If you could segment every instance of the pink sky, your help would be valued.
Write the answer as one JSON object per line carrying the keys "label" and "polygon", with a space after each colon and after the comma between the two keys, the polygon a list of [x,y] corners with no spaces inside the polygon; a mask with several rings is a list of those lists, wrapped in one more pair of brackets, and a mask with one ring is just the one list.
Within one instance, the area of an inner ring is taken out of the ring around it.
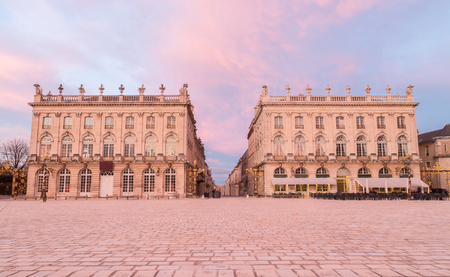
{"label": "pink sky", "polygon": [[421,102],[417,110],[419,132],[442,128],[448,121],[449,113],[444,104],[449,102],[448,85],[450,33],[450,1],[346,1],[332,0],[278,1],[141,1],[131,4],[124,1],[41,1],[30,6],[28,1],[7,1],[0,2],[0,96],[0,141],[15,136],[29,138],[31,109],[26,103],[33,100],[33,84],[39,83],[45,91],[57,92],[58,85],[63,83],[65,94],[76,94],[80,84],[84,84],[88,94],[97,94],[100,83],[104,84],[107,94],[118,94],[118,86],[124,83],[126,94],[137,94],[137,88],[143,84],[147,87],[146,94],[156,94],[161,83],[165,84],[167,94],[176,94],[183,83],[188,83],[197,121],[198,132],[206,147],[208,161],[217,184],[222,184],[247,146],[246,135],[262,86],[267,84],[270,94],[284,94],[284,87],[289,83],[292,95],[302,93],[308,83],[313,89],[313,94],[325,94],[325,85],[330,85],[332,94],[345,94],[345,85],[350,85],[353,94],[362,95],[367,84],[372,87],[372,94],[384,94],[386,85],[403,94],[406,87],[412,83],[417,101]]}

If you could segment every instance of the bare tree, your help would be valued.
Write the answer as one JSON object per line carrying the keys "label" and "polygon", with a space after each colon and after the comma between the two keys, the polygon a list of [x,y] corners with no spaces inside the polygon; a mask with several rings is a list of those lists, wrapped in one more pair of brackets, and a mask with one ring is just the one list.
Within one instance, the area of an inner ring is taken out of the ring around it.
{"label": "bare tree", "polygon": [[0,144],[0,152],[3,158],[9,161],[14,168],[22,169],[24,167],[29,155],[29,144],[25,139],[14,138]]}

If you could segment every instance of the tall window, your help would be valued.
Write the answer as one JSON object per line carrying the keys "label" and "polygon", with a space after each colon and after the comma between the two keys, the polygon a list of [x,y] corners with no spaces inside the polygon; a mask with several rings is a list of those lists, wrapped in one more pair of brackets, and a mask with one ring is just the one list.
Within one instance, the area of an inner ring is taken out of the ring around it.
{"label": "tall window", "polygon": [[336,128],[339,129],[345,129],[345,124],[344,117],[340,116],[338,117],[336,117]]}
{"label": "tall window", "polygon": [[155,150],[156,146],[156,141],[155,137],[151,136],[148,136],[145,141],[145,156],[149,157],[152,156],[156,156]]}
{"label": "tall window", "polygon": [[133,157],[135,154],[135,138],[132,136],[127,136],[125,139],[124,156],[127,157]]}
{"label": "tall window", "polygon": [[52,118],[50,117],[44,117],[43,120],[43,127],[41,128],[45,129],[49,129],[51,128],[51,124]]}
{"label": "tall window", "polygon": [[358,116],[356,119],[357,129],[365,129],[365,121],[363,116]]}
{"label": "tall window", "polygon": [[51,154],[51,145],[52,141],[51,137],[47,136],[44,136],[41,140],[40,151],[40,155],[41,157],[50,156]]}
{"label": "tall window", "polygon": [[59,178],[60,176],[59,185],[59,192],[62,193],[69,192],[70,188],[70,171],[67,169],[63,169],[60,171]]}
{"label": "tall window", "polygon": [[92,171],[89,169],[84,169],[81,171],[80,178],[80,192],[83,193],[88,193],[91,191],[91,187]]}
{"label": "tall window", "polygon": [[397,125],[398,129],[406,129],[405,117],[404,116],[400,116],[398,117],[397,118]]}
{"label": "tall window", "polygon": [[339,136],[336,140],[336,156],[346,156],[346,140],[344,136]]}
{"label": "tall window", "polygon": [[128,168],[123,171],[123,181],[122,192],[124,193],[128,193],[133,192],[134,184],[134,172],[132,169]]}
{"label": "tall window", "polygon": [[306,142],[304,137],[302,136],[297,136],[294,140],[294,147],[295,155],[298,156],[306,156],[306,149],[305,142]]}
{"label": "tall window", "polygon": [[70,136],[66,136],[62,139],[62,143],[61,156],[64,157],[71,157],[72,155],[72,148],[73,140]]}
{"label": "tall window", "polygon": [[277,129],[282,129],[283,127],[283,117],[279,116],[276,116],[275,119],[275,124],[274,128]]}
{"label": "tall window", "polygon": [[85,158],[92,157],[93,155],[93,137],[89,136],[86,136],[83,140],[83,152],[82,156]]}
{"label": "tall window", "polygon": [[428,156],[429,156],[429,147],[427,146],[425,146],[425,155]]}
{"label": "tall window", "polygon": [[386,128],[385,121],[385,117],[383,116],[378,116],[377,119],[377,128],[380,129],[384,129]]}
{"label": "tall window", "polygon": [[165,172],[165,192],[175,192],[176,190],[176,171],[172,168],[168,168]]}
{"label": "tall window", "polygon": [[48,190],[48,185],[49,177],[48,170],[44,169],[40,169],[38,172],[38,188],[37,186],[38,192],[41,192],[45,180],[45,185],[47,192]]}
{"label": "tall window", "polygon": [[324,137],[322,136],[320,136],[316,138],[315,143],[316,156],[325,156],[326,154],[326,141]]}
{"label": "tall window", "polygon": [[133,116],[130,116],[126,117],[126,124],[125,128],[128,129],[134,129],[134,118]]}
{"label": "tall window", "polygon": [[324,129],[324,118],[321,116],[319,116],[315,118],[316,122],[316,129]]}
{"label": "tall window", "polygon": [[405,167],[403,168],[402,168],[399,174],[400,179],[401,178],[404,178],[413,177],[412,173],[410,177],[410,169],[409,169]]}
{"label": "tall window", "polygon": [[84,128],[87,129],[93,129],[93,117],[85,117],[85,124]]}
{"label": "tall window", "polygon": [[167,128],[170,129],[175,129],[176,125],[176,120],[175,116],[168,116],[167,119]]}
{"label": "tall window", "polygon": [[145,171],[144,169],[144,192],[154,192],[155,190],[155,172],[153,169],[149,168],[148,167]]}
{"label": "tall window", "polygon": [[177,141],[175,137],[173,136],[168,136],[166,140],[166,156],[176,156],[177,146]]}
{"label": "tall window", "polygon": [[408,142],[406,137],[404,136],[400,136],[398,139],[397,143],[398,145],[398,156],[401,157],[405,157],[408,152]]}
{"label": "tall window", "polygon": [[103,156],[106,157],[113,157],[114,155],[114,138],[111,136],[107,136],[106,138],[105,136],[103,147]]}
{"label": "tall window", "polygon": [[279,135],[274,138],[274,154],[279,157],[284,156],[285,150],[285,140],[283,136]]}
{"label": "tall window", "polygon": [[303,117],[301,116],[296,116],[295,119],[295,128],[298,129],[303,129],[304,127]]}
{"label": "tall window", "polygon": [[72,117],[65,117],[64,120],[64,129],[71,129],[72,127]]}
{"label": "tall window", "polygon": [[378,156],[388,156],[387,141],[386,137],[385,136],[381,136],[377,138],[377,144]]}
{"label": "tall window", "polygon": [[356,143],[357,149],[357,155],[358,157],[362,157],[367,156],[367,141],[365,137],[363,136],[359,136],[357,139]]}
{"label": "tall window", "polygon": [[111,116],[107,117],[105,119],[105,129],[113,129],[114,127],[114,118]]}
{"label": "tall window", "polygon": [[155,117],[153,116],[148,116],[146,120],[146,128],[149,129],[155,129]]}

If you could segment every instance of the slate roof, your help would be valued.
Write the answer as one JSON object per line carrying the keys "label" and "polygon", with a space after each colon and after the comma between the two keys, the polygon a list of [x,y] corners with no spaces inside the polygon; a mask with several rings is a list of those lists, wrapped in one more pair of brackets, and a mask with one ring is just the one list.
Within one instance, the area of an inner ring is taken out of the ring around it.
{"label": "slate roof", "polygon": [[434,138],[437,137],[450,136],[450,124],[448,124],[442,129],[436,130],[421,134],[419,134],[418,139],[419,144],[428,142],[433,141]]}

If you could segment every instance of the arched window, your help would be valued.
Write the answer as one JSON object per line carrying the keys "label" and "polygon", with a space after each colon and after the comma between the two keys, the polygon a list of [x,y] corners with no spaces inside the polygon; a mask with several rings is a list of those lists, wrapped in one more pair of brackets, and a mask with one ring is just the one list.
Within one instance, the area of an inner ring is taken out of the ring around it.
{"label": "arched window", "polygon": [[176,190],[176,171],[172,168],[167,168],[169,169],[165,170],[165,192],[175,192]]}
{"label": "arched window", "polygon": [[402,178],[407,178],[411,177],[412,179],[413,175],[412,174],[408,168],[404,167],[405,168],[402,168],[399,174],[399,177]]}
{"label": "arched window", "polygon": [[378,156],[387,156],[388,154],[387,144],[387,140],[385,136],[381,136],[377,138],[377,144]]}
{"label": "arched window", "polygon": [[336,156],[346,156],[346,140],[344,136],[339,136],[336,140]]}
{"label": "arched window", "polygon": [[356,141],[357,151],[357,156],[359,157],[363,157],[367,156],[367,141],[365,137],[363,136],[359,136]]}
{"label": "arched window", "polygon": [[144,170],[144,192],[154,192],[155,190],[155,171],[153,170],[154,169],[148,168]]}
{"label": "arched window", "polygon": [[156,156],[155,150],[156,146],[156,140],[154,136],[148,136],[145,141],[145,156],[149,157],[152,156]]}
{"label": "arched window", "polygon": [[176,125],[176,120],[175,116],[168,116],[167,119],[167,129],[175,129]]}
{"label": "arched window", "polygon": [[113,129],[114,127],[114,118],[111,116],[107,117],[105,119],[105,129]]}
{"label": "arched window", "polygon": [[134,129],[134,118],[133,116],[130,116],[126,117],[126,124],[125,128],[128,129]]}
{"label": "arched window", "polygon": [[279,135],[274,138],[274,152],[275,156],[280,157],[284,156],[285,150],[285,140],[283,136]]}
{"label": "arched window", "polygon": [[146,120],[146,128],[149,129],[155,129],[155,117],[153,116],[148,116]]}
{"label": "arched window", "polygon": [[110,136],[108,136],[104,138],[103,151],[103,156],[106,157],[113,157],[114,155],[114,137]]}
{"label": "arched window", "polygon": [[287,176],[285,169],[281,167],[277,168],[276,168],[274,172],[274,178],[286,178]]}
{"label": "arched window", "polygon": [[132,136],[127,136],[125,139],[124,156],[127,157],[133,157],[135,154],[135,138]]}
{"label": "arched window", "polygon": [[134,172],[132,169],[128,168],[123,171],[123,178],[122,191],[124,194],[131,193],[133,192],[134,184]]}
{"label": "arched window", "polygon": [[83,152],[82,156],[85,158],[92,157],[93,155],[93,141],[94,141],[93,137],[89,136],[85,136],[83,140]]}
{"label": "arched window", "polygon": [[85,117],[85,124],[84,128],[87,129],[93,129],[93,117]]}
{"label": "arched window", "polygon": [[358,170],[358,178],[371,178],[371,174],[369,169],[364,167]]}
{"label": "arched window", "polygon": [[38,184],[37,188],[38,192],[41,192],[43,186],[45,181],[45,185],[47,192],[48,190],[49,178],[49,174],[48,170],[44,169],[41,168],[38,172]]}
{"label": "arched window", "polygon": [[316,178],[328,178],[329,176],[327,169],[323,167],[316,169]]}
{"label": "arched window", "polygon": [[67,169],[63,169],[60,171],[59,178],[59,192],[62,193],[69,192],[70,188],[70,171]]}
{"label": "arched window", "polygon": [[91,189],[91,188],[92,171],[86,168],[81,171],[80,186],[80,194],[83,194],[90,193]]}
{"label": "arched window", "polygon": [[44,136],[41,140],[40,151],[40,156],[42,157],[49,156],[50,158],[51,152],[51,145],[52,141],[51,137],[47,136]]}
{"label": "arched window", "polygon": [[298,178],[307,178],[308,176],[307,170],[305,168],[301,167],[299,168],[297,168],[295,172],[295,177]]}
{"label": "arched window", "polygon": [[380,169],[379,172],[379,178],[390,178],[392,177],[391,173],[389,169],[385,167],[384,167]]}
{"label": "arched window", "polygon": [[304,137],[302,136],[297,136],[294,140],[294,147],[295,155],[298,156],[306,156],[306,148],[305,144],[306,141]]}
{"label": "arched window", "polygon": [[274,119],[274,124],[275,122],[274,128],[277,129],[283,129],[283,117],[279,116],[276,116]]}
{"label": "arched window", "polygon": [[166,156],[170,156],[172,157],[176,156],[177,148],[177,139],[173,136],[168,136],[166,140]]}
{"label": "arched window", "polygon": [[316,156],[325,156],[326,154],[326,142],[324,137],[322,136],[318,136],[315,141],[316,151]]}
{"label": "arched window", "polygon": [[71,157],[72,155],[72,146],[73,140],[70,136],[66,136],[62,139],[62,143],[61,156],[64,157]]}
{"label": "arched window", "polygon": [[398,145],[398,156],[401,157],[405,157],[407,155],[408,151],[408,142],[406,137],[404,136],[400,136],[398,139],[397,143]]}
{"label": "arched window", "polygon": [[303,117],[301,116],[296,116],[295,119],[295,128],[298,129],[303,129],[304,127]]}

